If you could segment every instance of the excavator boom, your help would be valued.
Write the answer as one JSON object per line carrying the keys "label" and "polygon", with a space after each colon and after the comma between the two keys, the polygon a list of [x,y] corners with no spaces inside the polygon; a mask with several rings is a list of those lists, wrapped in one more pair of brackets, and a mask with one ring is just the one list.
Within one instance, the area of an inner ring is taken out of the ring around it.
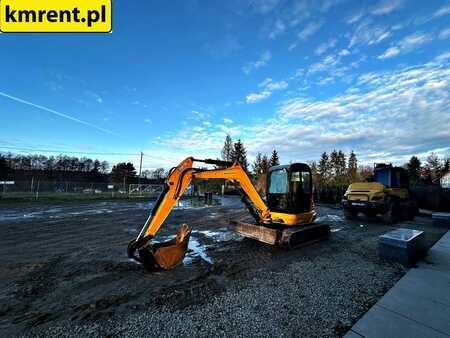
{"label": "excavator boom", "polygon": [[[188,157],[177,166],[171,169],[167,178],[164,189],[157,201],[150,215],[136,239],[132,240],[128,246],[128,255],[132,258],[141,263],[147,268],[151,270],[156,268],[171,269],[181,262],[187,249],[190,234],[190,230],[188,226],[184,225],[178,230],[176,238],[166,243],[158,243],[151,245],[150,242],[154,237],[166,219],[193,179],[225,179],[238,182],[243,190],[243,201],[249,209],[252,214],[259,223],[271,223],[270,211],[256,190],[247,174],[238,163],[234,163],[209,159],[205,160],[198,160],[191,157]],[[194,162],[199,162],[216,165],[223,168],[210,170],[198,169],[193,167]]]}

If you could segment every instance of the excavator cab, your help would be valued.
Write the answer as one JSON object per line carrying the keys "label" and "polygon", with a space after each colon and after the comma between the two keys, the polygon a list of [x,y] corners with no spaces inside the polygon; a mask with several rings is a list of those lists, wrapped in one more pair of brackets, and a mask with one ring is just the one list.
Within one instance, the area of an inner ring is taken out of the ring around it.
{"label": "excavator cab", "polygon": [[308,165],[301,163],[294,163],[296,164],[274,166],[269,169],[267,188],[267,203],[270,210],[274,212],[290,214],[300,214],[312,211],[312,181],[310,169]]}

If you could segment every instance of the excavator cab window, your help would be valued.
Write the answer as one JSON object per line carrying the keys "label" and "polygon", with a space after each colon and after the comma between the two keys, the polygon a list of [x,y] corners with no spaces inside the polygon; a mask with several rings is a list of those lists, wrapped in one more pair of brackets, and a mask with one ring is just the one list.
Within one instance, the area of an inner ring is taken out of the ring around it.
{"label": "excavator cab window", "polygon": [[279,169],[281,170],[276,170],[271,173],[271,176],[269,190],[269,194],[286,194],[288,191],[288,186],[287,182],[288,178],[288,174],[287,170],[283,169]]}
{"label": "excavator cab window", "polygon": [[289,165],[272,167],[270,170],[268,177],[268,188],[269,186],[267,197],[268,206],[271,211],[293,214],[297,214],[311,211],[311,202],[312,186],[310,168],[305,164],[297,163]]}

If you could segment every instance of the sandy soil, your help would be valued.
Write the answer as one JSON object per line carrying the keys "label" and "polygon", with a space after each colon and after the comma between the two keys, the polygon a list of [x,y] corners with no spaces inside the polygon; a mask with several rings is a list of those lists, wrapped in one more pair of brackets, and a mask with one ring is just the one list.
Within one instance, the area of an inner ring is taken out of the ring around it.
{"label": "sandy soil", "polygon": [[[152,202],[122,201],[58,204],[32,204],[0,205],[0,336],[23,335],[29,336],[62,335],[112,335],[116,336],[139,335],[234,335],[274,335],[340,336],[406,272],[402,266],[379,259],[377,255],[377,236],[396,227],[364,218],[352,222],[344,220],[342,210],[328,206],[318,206],[319,220],[332,226],[332,239],[289,251],[240,238],[227,229],[230,219],[252,221],[237,198],[225,198],[221,205],[193,208],[184,202],[171,214],[158,236],[161,241],[170,237],[181,223],[187,223],[194,228],[190,243],[190,250],[182,265],[172,271],[149,273],[125,255],[128,241],[137,235],[149,212]],[[440,238],[443,231],[432,227],[430,218],[417,217],[415,221],[402,223],[402,227],[426,230],[429,246]]]}

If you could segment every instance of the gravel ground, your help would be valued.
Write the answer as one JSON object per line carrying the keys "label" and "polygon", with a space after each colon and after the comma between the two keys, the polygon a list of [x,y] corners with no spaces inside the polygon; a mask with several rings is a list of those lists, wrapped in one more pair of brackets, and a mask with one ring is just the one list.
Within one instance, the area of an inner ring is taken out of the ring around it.
{"label": "gravel ground", "polygon": [[[147,210],[126,204],[115,207],[102,206],[110,211],[89,217],[90,229],[103,228],[106,222],[120,223],[104,244],[93,246],[88,235],[80,229],[70,228],[70,233],[83,239],[68,256],[48,252],[41,241],[33,247],[34,252],[43,254],[34,258],[18,253],[9,256],[2,269],[0,300],[7,304],[0,307],[0,331],[1,335],[43,336],[283,336],[333,337],[343,335],[406,271],[401,265],[378,259],[377,240],[379,235],[397,227],[362,218],[355,221],[346,221],[340,209],[327,206],[318,206],[319,221],[329,223],[332,228],[331,240],[288,251],[271,247],[249,240],[243,240],[227,232],[228,216],[237,219],[248,220],[246,211],[238,207],[234,200],[228,200],[221,206],[196,209],[176,210],[168,220],[167,228],[173,230],[176,224],[187,221],[196,229],[195,237],[202,251],[191,250],[189,259],[184,265],[168,272],[148,274],[138,265],[123,259],[123,245],[129,234],[122,239],[124,228],[129,229],[129,223],[145,218]],[[430,218],[417,217],[415,221],[404,223],[400,226],[426,230],[428,245],[432,245],[444,232],[432,227]],[[21,226],[12,223],[10,210],[9,221],[0,221],[0,235],[8,229],[6,236],[20,233]],[[84,244],[91,248],[90,254],[81,256],[80,251],[86,249]],[[75,216],[71,221],[63,217],[65,225],[79,222]],[[1,247],[5,248],[5,236],[0,236]],[[28,220],[38,227],[42,222]]]}

